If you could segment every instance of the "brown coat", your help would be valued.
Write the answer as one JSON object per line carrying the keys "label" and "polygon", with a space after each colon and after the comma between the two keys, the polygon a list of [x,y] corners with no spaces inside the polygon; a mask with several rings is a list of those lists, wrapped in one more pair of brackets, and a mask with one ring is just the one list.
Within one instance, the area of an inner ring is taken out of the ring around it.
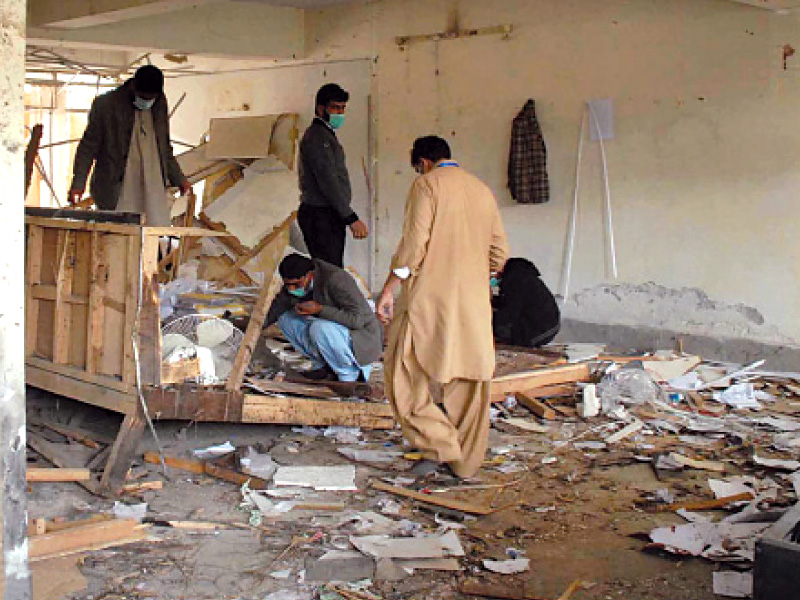
{"label": "brown coat", "polygon": [[[90,169],[94,163],[90,192],[98,208],[105,210],[115,210],[118,202],[126,168],[135,116],[133,84],[131,78],[121,86],[94,99],[89,115],[87,127],[76,151],[73,168],[72,189],[85,190]],[[166,98],[162,92],[151,107],[164,185],[180,186],[186,179],[174,155],[170,140],[168,111]]]}
{"label": "brown coat", "polygon": [[454,379],[490,380],[494,370],[494,352],[489,280],[491,271],[501,271],[508,255],[508,245],[496,201],[490,189],[477,178],[458,167],[444,166],[419,177],[413,184],[407,201],[402,238],[392,261],[392,269],[408,267],[412,274],[404,281],[397,305],[395,324],[403,312],[407,312],[414,351],[420,365],[433,380],[446,383]]}

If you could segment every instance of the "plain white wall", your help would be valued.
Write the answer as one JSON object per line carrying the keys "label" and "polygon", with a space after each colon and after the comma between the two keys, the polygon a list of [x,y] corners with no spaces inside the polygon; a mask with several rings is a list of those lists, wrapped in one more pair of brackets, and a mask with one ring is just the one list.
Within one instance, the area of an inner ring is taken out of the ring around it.
{"label": "plain white wall", "polygon": [[[721,0],[459,0],[384,0],[307,13],[306,22],[307,55],[311,60],[375,55],[376,134],[378,165],[378,273],[384,273],[401,228],[405,195],[414,176],[408,164],[408,149],[416,136],[434,132],[449,139],[461,164],[485,180],[497,194],[514,254],[533,259],[552,288],[560,289],[568,219],[573,191],[578,133],[584,100],[611,97],[616,108],[616,138],[607,145],[619,261],[619,281],[610,280],[604,254],[601,171],[597,144],[586,144],[573,284],[580,302],[566,306],[567,314],[588,320],[668,327],[688,331],[780,341],[800,338],[800,221],[797,217],[800,149],[800,57],[790,58],[784,71],[781,48],[786,42],[800,48],[800,19]],[[511,120],[529,97],[535,99],[548,148],[552,199],[546,206],[515,205],[505,187]],[[514,24],[508,40],[498,35],[397,46],[394,37],[439,32],[448,28],[456,5],[462,29]]]}

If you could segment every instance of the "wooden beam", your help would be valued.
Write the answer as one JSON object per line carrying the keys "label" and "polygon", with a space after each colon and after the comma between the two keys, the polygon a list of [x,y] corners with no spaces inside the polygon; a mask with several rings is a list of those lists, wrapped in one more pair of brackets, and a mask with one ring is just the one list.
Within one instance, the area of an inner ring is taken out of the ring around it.
{"label": "wooden beam", "polygon": [[54,323],[55,327],[53,349],[53,362],[57,364],[69,364],[69,349],[72,321],[72,314],[71,305],[65,301],[66,297],[72,295],[74,272],[76,256],[76,236],[73,231],[59,231],[58,251],[59,255],[56,279],[56,293]]}
{"label": "wooden beam", "polygon": [[359,403],[343,401],[331,401],[302,398],[282,398],[245,394],[242,412],[242,423],[268,423],[319,426],[337,425],[370,429],[392,429],[395,425],[394,415],[389,404],[367,402]]}
{"label": "wooden beam", "polygon": [[41,217],[51,219],[72,219],[80,221],[89,221],[103,223],[112,223],[134,225],[142,225],[142,215],[138,213],[96,210],[83,210],[67,208],[25,207],[25,215],[32,217]]}
{"label": "wooden beam", "polygon": [[690,510],[710,510],[724,508],[732,503],[752,500],[754,497],[752,493],[746,492],[712,500],[690,501],[681,502],[657,506],[656,509],[659,512],[673,511],[681,509]]}
{"label": "wooden beam", "polygon": [[77,367],[66,365],[59,365],[47,360],[34,356],[26,358],[26,366],[49,371],[72,378],[101,386],[127,394],[135,393],[136,389],[134,385],[123,382],[114,377],[105,375],[89,373]]}
{"label": "wooden beam", "polygon": [[393,486],[377,480],[372,480],[369,485],[374,489],[432,505],[459,511],[468,514],[483,516],[492,514],[499,509],[488,508],[474,505],[469,503],[450,498],[446,498],[439,495],[433,495],[406,489],[401,487]]}
{"label": "wooden beam", "polygon": [[25,277],[26,281],[26,294],[25,351],[27,357],[36,353],[39,330],[39,318],[40,304],[33,294],[34,286],[41,283],[42,270],[44,231],[42,227],[32,225],[27,228],[27,260]]}
{"label": "wooden beam", "polygon": [[26,474],[26,481],[31,482],[66,482],[89,481],[91,478],[91,473],[89,469],[83,468],[54,468],[28,467]]}
{"label": "wooden beam", "polygon": [[519,392],[515,394],[515,396],[519,403],[538,416],[547,420],[552,420],[556,418],[556,411],[537,399],[525,393]]}
{"label": "wooden beam", "polygon": [[249,322],[224,388],[229,391],[238,391],[243,383],[246,370],[249,365],[254,350],[261,333],[269,309],[280,288],[280,280],[276,275],[272,274],[262,287],[257,301],[252,311]]}
{"label": "wooden beam", "polygon": [[106,257],[105,235],[94,231],[91,235],[91,257],[89,297],[87,321],[86,371],[91,374],[97,373],[100,367],[103,350],[105,314],[105,296],[108,277],[108,267]]}
{"label": "wooden beam", "polygon": [[541,387],[565,383],[587,381],[590,376],[589,366],[585,364],[571,364],[561,366],[538,369],[494,378],[491,383],[491,394],[504,394],[522,392]]}
{"label": "wooden beam", "polygon": [[[224,466],[209,461],[205,461],[194,459],[187,459],[176,457],[164,456],[164,463],[169,467],[198,474],[203,474],[239,485],[243,485],[245,482],[250,481],[250,489],[269,489],[270,482],[261,478],[239,472]],[[147,452],[144,456],[144,461],[153,464],[160,464],[160,457],[157,453],[151,452]]]}
{"label": "wooden beam", "polygon": [[135,409],[139,398],[133,393],[127,393],[112,389],[105,385],[71,377],[45,369],[33,366],[29,362],[26,369],[26,381],[29,385],[84,402],[120,413],[128,413]]}
{"label": "wooden beam", "polygon": [[31,560],[37,560],[103,548],[145,539],[147,530],[150,526],[142,525],[133,519],[114,519],[107,521],[102,521],[35,536],[30,537],[30,554]]}
{"label": "wooden beam", "polygon": [[43,133],[43,124],[35,124],[31,130],[31,136],[25,151],[24,189],[26,198],[30,186],[34,165],[41,141]]}
{"label": "wooden beam", "polygon": [[105,495],[114,496],[118,494],[124,483],[133,457],[141,439],[145,424],[145,420],[141,406],[137,404],[137,410],[131,414],[125,416],[114,443],[107,463],[101,478],[99,491]]}

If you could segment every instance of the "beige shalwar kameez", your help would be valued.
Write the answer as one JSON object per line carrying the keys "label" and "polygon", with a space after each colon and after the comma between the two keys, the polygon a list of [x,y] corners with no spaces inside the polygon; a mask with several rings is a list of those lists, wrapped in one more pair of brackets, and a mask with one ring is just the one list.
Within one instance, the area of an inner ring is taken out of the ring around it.
{"label": "beige shalwar kameez", "polygon": [[[489,384],[495,368],[489,281],[490,273],[502,269],[508,254],[507,242],[495,198],[485,184],[459,167],[440,165],[414,182],[407,200],[403,235],[392,261],[392,270],[408,268],[411,274],[403,283],[391,325],[385,363],[386,390],[406,439],[429,459],[448,463],[457,475],[467,477],[477,472],[485,456],[489,427]],[[443,410],[432,400],[430,383],[443,384]]]}
{"label": "beige shalwar kameez", "polygon": [[134,123],[123,183],[116,211],[140,213],[145,215],[145,225],[164,227],[171,225],[170,214],[170,199],[166,189],[151,110],[134,110]]}

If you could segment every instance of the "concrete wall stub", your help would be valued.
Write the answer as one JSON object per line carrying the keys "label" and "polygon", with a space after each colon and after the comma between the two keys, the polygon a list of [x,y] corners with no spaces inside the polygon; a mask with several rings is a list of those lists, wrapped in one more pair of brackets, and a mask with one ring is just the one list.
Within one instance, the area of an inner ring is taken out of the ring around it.
{"label": "concrete wall stub", "polygon": [[25,141],[24,118],[25,32],[25,0],[0,0],[0,181],[4,182],[0,200],[0,227],[4,244],[0,259],[0,283],[3,293],[0,303],[0,463],[2,467],[2,539],[5,586],[4,593],[6,598],[30,600],[32,593],[28,562],[26,474],[24,291],[24,159]]}

